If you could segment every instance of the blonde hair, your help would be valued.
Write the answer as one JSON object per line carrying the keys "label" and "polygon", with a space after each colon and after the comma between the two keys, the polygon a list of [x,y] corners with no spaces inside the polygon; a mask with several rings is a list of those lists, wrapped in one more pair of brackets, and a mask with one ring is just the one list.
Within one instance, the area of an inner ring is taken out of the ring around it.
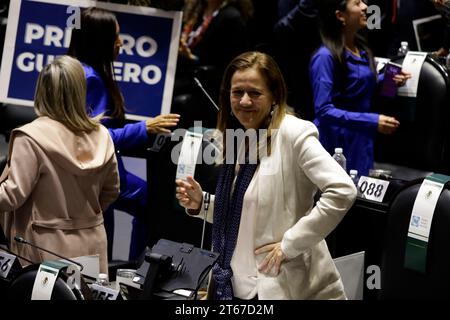
{"label": "blonde hair", "polygon": [[38,115],[42,116],[46,116],[63,124],[69,129],[74,132],[89,132],[97,129],[100,121],[96,118],[90,118],[86,112],[86,81],[83,67],[79,61],[69,56],[61,56],[43,68],[38,77],[35,94],[35,109]]}

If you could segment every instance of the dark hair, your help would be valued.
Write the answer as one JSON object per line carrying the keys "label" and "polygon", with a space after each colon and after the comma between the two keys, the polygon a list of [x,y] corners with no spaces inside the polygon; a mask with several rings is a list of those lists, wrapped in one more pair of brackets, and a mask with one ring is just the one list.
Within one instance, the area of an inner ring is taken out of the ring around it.
{"label": "dark hair", "polygon": [[99,74],[108,90],[113,106],[113,111],[109,116],[115,118],[124,119],[124,101],[117,84],[114,79],[112,64],[114,60],[114,48],[117,36],[116,32],[117,20],[114,14],[106,10],[94,7],[91,7],[84,10],[81,15],[81,29],[73,29],[68,54],[89,65]]}
{"label": "dark hair", "polygon": [[[320,33],[323,45],[330,50],[333,57],[338,63],[340,74],[345,77],[348,71],[345,56],[345,46],[343,29],[344,27],[341,21],[338,20],[336,16],[336,10],[345,11],[347,6],[348,0],[318,0],[317,3],[318,9],[319,25]],[[367,43],[362,35],[358,33],[355,38],[355,45],[359,48],[364,50],[368,55],[370,66],[373,71],[375,70],[375,66],[372,52],[368,46]]]}
{"label": "dark hair", "polygon": [[[185,0],[185,5],[183,11],[183,23],[196,24],[200,18],[201,21],[203,13],[206,7],[206,0]],[[248,0],[224,0],[221,5],[221,7],[232,6],[236,7],[239,11],[244,21],[248,21],[253,15],[253,5],[252,1]]]}

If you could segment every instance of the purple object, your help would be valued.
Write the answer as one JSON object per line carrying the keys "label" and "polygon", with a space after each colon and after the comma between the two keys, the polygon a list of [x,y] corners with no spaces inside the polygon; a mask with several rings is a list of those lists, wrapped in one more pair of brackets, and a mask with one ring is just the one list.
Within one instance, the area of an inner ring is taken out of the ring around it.
{"label": "purple object", "polygon": [[397,94],[397,86],[394,80],[394,76],[401,73],[402,67],[401,65],[390,62],[386,64],[384,78],[380,94],[383,96],[392,98],[396,96]]}

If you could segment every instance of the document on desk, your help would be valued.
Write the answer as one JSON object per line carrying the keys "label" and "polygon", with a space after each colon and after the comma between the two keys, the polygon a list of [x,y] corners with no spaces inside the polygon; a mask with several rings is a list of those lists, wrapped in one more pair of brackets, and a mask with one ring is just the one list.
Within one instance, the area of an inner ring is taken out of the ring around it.
{"label": "document on desk", "polygon": [[417,95],[420,73],[428,52],[421,52],[409,51],[405,57],[402,66],[402,71],[411,73],[411,79],[407,80],[404,86],[399,87],[397,95],[405,97],[411,97],[415,98]]}
{"label": "document on desk", "polygon": [[91,255],[76,257],[75,257],[71,259],[79,263],[83,266],[83,270],[81,272],[82,275],[85,276],[95,279],[97,278],[100,271],[99,262],[99,256],[98,254],[96,255]]}
{"label": "document on desk", "polygon": [[186,131],[183,141],[178,162],[177,168],[176,179],[186,180],[187,176],[191,176],[194,177],[196,164],[203,137],[203,134]]}

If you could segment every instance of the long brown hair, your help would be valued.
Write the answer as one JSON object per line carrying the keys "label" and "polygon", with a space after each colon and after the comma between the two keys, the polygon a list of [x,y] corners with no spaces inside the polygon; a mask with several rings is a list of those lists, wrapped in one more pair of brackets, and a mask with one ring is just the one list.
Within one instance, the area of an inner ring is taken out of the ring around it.
{"label": "long brown hair", "polygon": [[73,29],[68,54],[89,65],[98,73],[104,82],[110,96],[112,105],[112,112],[109,116],[123,120],[125,117],[125,110],[123,97],[114,78],[112,66],[114,59],[114,48],[117,36],[116,32],[117,22],[115,15],[111,12],[100,8],[91,7],[84,10],[81,15],[81,29]]}

